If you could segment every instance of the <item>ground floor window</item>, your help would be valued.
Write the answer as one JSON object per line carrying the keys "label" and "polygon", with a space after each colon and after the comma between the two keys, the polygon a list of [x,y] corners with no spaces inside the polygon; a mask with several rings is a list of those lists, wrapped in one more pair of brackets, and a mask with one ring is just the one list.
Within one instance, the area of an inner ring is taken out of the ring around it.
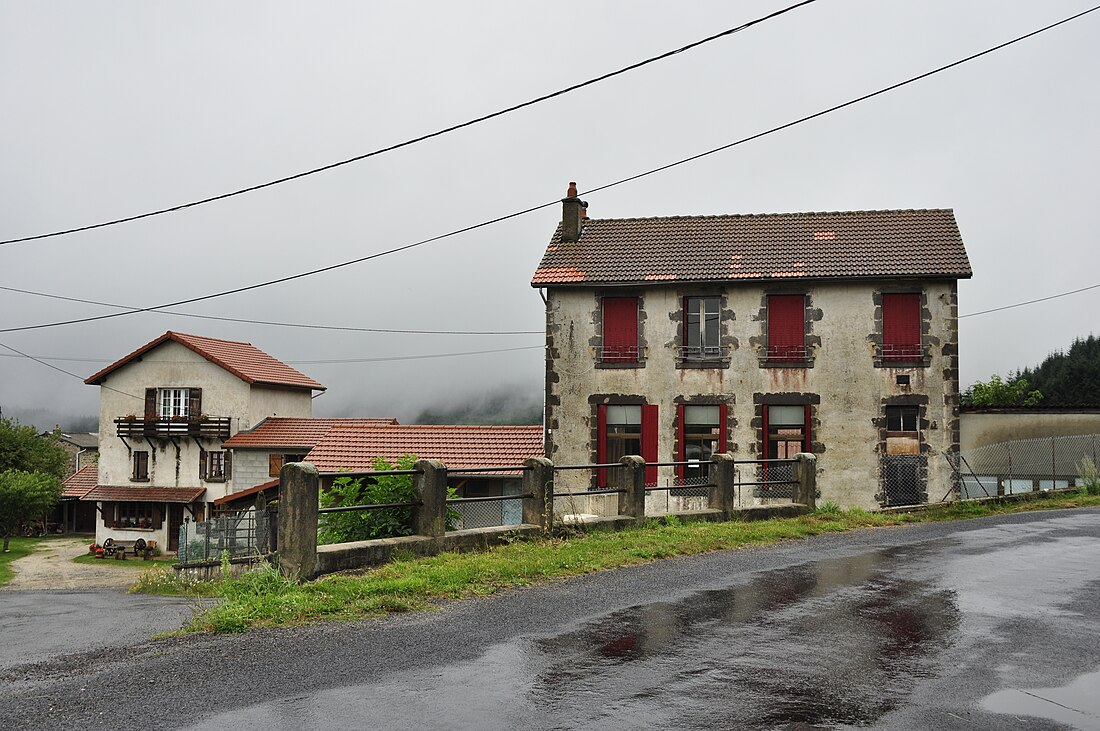
{"label": "ground floor window", "polygon": [[714,454],[726,451],[726,440],[727,404],[711,404],[705,405],[685,404],[678,407],[679,440],[677,461],[691,463],[677,467],[678,477],[682,483],[689,484],[695,482],[702,483],[709,479],[711,461]]}
{"label": "ground floor window", "polygon": [[[619,462],[623,456],[638,455],[648,463],[657,463],[657,406],[636,404],[629,405],[599,404],[597,408],[597,462],[603,464]],[[646,485],[657,485],[657,467],[646,467]],[[597,469],[597,487],[608,487],[608,469]]]}
{"label": "ground floor window", "polygon": [[161,527],[161,507],[160,503],[142,502],[108,502],[103,504],[102,512],[104,526],[108,528],[121,529],[153,529]]}
{"label": "ground floor window", "polygon": [[[807,404],[791,405],[764,405],[762,410],[763,434],[764,441],[762,452],[764,459],[792,459],[800,452],[811,452],[811,407]],[[764,465],[759,474],[762,482],[790,483],[794,478],[795,469],[792,463]],[[795,487],[791,484],[759,485],[754,492],[759,497],[784,498],[793,496]]]}

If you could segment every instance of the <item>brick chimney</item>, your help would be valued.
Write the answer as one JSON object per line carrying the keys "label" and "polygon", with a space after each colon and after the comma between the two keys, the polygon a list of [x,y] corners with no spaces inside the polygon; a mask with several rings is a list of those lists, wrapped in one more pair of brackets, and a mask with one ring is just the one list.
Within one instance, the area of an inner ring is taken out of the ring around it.
{"label": "brick chimney", "polygon": [[561,239],[563,243],[579,241],[581,235],[583,220],[587,218],[587,202],[579,200],[575,182],[570,182],[567,192],[567,197],[562,199],[563,208],[562,219],[562,230]]}

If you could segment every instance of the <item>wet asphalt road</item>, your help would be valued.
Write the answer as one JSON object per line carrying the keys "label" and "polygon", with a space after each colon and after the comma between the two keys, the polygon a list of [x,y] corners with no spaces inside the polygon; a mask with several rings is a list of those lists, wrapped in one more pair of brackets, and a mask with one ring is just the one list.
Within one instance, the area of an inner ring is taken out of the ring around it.
{"label": "wet asphalt road", "polygon": [[677,559],[443,606],[437,613],[228,637],[157,641],[0,669],[0,720],[14,728],[151,728],[248,729],[335,728],[574,729],[665,728],[1100,729],[1100,510],[1028,514],[827,536],[776,546]]}

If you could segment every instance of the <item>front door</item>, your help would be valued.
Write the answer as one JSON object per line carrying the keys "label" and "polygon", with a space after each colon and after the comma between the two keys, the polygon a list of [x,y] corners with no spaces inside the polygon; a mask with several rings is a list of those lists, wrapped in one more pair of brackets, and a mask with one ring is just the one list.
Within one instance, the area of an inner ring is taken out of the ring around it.
{"label": "front door", "polygon": [[183,515],[184,509],[182,505],[178,504],[170,504],[168,507],[168,550],[171,552],[177,552],[179,548],[179,530],[183,523]]}

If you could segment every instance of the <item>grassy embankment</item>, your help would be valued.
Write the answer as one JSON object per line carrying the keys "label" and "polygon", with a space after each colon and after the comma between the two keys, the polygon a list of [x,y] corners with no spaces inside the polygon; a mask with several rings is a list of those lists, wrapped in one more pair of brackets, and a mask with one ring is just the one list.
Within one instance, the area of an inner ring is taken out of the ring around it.
{"label": "grassy embankment", "polygon": [[482,552],[449,553],[427,558],[409,557],[353,575],[333,575],[300,585],[287,581],[269,567],[238,578],[206,583],[184,581],[164,570],[148,572],[133,590],[158,593],[224,597],[221,603],[196,616],[181,632],[235,632],[257,627],[288,626],[330,619],[345,619],[427,609],[440,600],[489,595],[505,589],[680,556],[804,538],[823,533],[969,518],[1034,510],[1100,506],[1100,495],[1058,494],[1018,503],[959,503],[915,513],[885,514],[854,510],[842,511],[830,505],[800,518],[712,523],[685,523],[672,519],[616,532],[609,531],[518,541]]}

